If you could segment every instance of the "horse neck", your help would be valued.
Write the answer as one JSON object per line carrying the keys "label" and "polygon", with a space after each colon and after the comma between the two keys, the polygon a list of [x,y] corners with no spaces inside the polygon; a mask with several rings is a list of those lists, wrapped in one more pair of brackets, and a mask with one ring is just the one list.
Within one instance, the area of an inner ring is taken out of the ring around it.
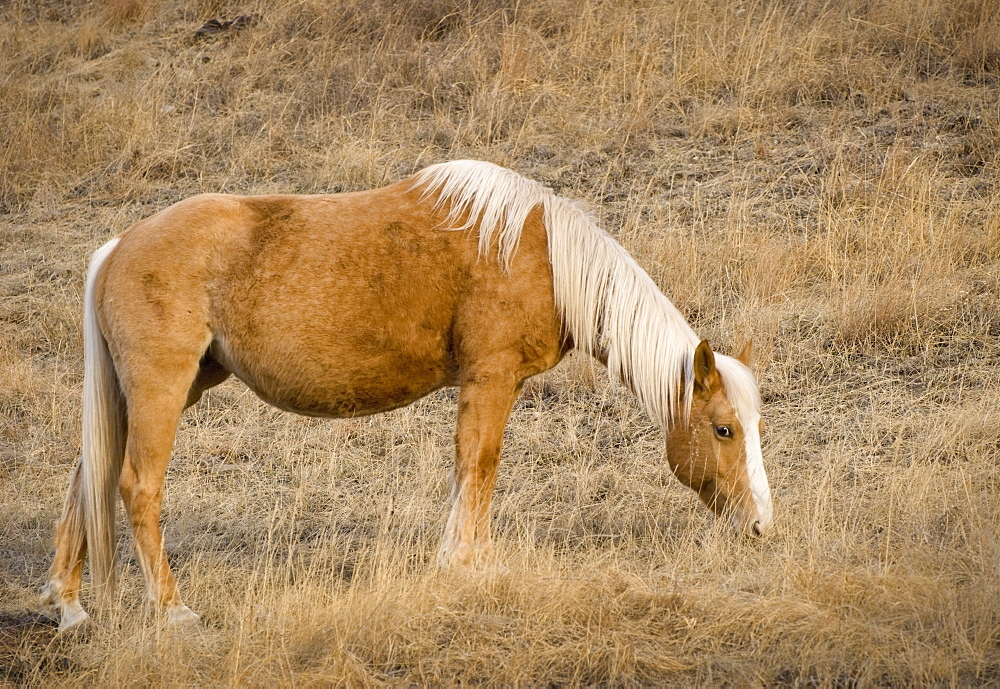
{"label": "horse neck", "polygon": [[443,226],[453,229],[465,229],[479,222],[479,254],[488,255],[495,236],[498,261],[506,269],[516,249],[527,214],[539,204],[543,205],[556,305],[562,316],[564,328],[576,347],[604,361],[612,376],[631,388],[653,417],[669,429],[681,416],[686,421],[691,399],[692,359],[698,339],[683,317],[632,258],[612,237],[598,227],[578,204],[554,195],[550,190],[507,169],[478,161],[454,161],[428,167],[414,177],[410,188],[422,187],[421,199],[435,198],[434,207],[451,204]]}
{"label": "horse neck", "polygon": [[612,237],[596,226],[577,205],[553,196],[546,204],[545,224],[548,232],[555,298],[567,332],[576,347],[606,363],[610,375],[632,389],[651,416],[668,429],[678,421],[686,422],[692,394],[692,359],[698,338],[680,313],[656,286],[652,279]]}

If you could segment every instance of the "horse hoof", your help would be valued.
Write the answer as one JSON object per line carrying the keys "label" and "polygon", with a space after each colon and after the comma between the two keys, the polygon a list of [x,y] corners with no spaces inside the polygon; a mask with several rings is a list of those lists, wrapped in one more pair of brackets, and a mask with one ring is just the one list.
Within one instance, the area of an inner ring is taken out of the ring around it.
{"label": "horse hoof", "polygon": [[63,634],[73,630],[83,629],[90,619],[88,614],[81,606],[76,606],[75,609],[63,610],[60,619],[60,623],[57,632],[59,634]]}
{"label": "horse hoof", "polygon": [[68,602],[62,599],[59,585],[51,581],[44,587],[40,596],[40,600],[44,613],[52,619],[59,619],[57,634],[61,634],[76,629],[82,628],[91,619],[77,599]]}
{"label": "horse hoof", "polygon": [[197,626],[200,622],[200,616],[183,604],[171,607],[167,612],[167,620],[168,624],[176,626]]}

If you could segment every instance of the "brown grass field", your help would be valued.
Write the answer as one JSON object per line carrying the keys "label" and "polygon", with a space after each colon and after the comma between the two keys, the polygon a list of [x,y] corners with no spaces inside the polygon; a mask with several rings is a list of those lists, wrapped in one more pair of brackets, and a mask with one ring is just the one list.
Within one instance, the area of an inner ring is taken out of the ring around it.
{"label": "brown grass field", "polygon": [[[672,2],[441,0],[247,0],[241,4],[214,0],[0,0],[0,685],[350,685],[999,686],[1000,674],[1000,9],[994,0],[680,0]],[[760,543],[739,540],[672,477],[663,457],[663,433],[598,365],[576,356],[530,383],[511,417],[494,507],[495,537],[509,573],[481,577],[437,572],[433,564],[446,513],[456,395],[446,390],[390,414],[336,422],[279,413],[230,380],[185,414],[168,474],[164,518],[167,547],[187,603],[204,617],[202,629],[172,630],[147,607],[123,522],[119,598],[86,632],[59,637],[37,607],[68,476],[80,448],[82,274],[90,251],[138,219],[196,192],[325,192],[383,186],[433,162],[456,158],[497,161],[588,204],[703,334],[725,353],[753,337],[767,423],[763,449],[775,499],[775,529]],[[196,33],[206,22],[249,17],[225,29]]]}

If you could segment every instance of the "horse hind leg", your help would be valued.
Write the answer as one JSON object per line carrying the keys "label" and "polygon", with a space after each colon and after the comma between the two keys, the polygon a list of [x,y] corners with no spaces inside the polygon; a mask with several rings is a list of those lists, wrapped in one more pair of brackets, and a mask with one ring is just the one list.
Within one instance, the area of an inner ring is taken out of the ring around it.
{"label": "horse hind leg", "polygon": [[439,565],[443,567],[482,565],[491,553],[490,506],[493,489],[496,481],[504,430],[512,407],[521,389],[520,381],[508,372],[497,376],[483,376],[462,385],[459,395],[459,408],[456,435],[456,457],[453,477],[452,506],[438,556]]}
{"label": "horse hind leg", "polygon": [[128,405],[128,435],[119,487],[133,533],[135,553],[146,581],[148,598],[174,622],[197,621],[198,616],[182,602],[166,556],[160,524],[164,481],[181,413],[213,381],[221,382],[220,375],[201,377],[200,358],[193,347],[165,352],[161,350],[158,356],[133,365],[124,387]]}
{"label": "horse hind leg", "polygon": [[[87,544],[81,501],[81,460],[72,472],[62,517],[56,525],[56,551],[47,583],[42,592],[41,603],[58,609],[60,622],[59,631],[65,631],[83,624],[90,619],[80,602],[80,595]],[[198,372],[188,390],[184,408],[196,403],[204,391],[224,381],[231,374],[207,354],[199,362]],[[180,599],[169,594],[173,579],[167,570],[168,584],[161,585],[164,575],[155,567],[144,567],[144,573],[151,584],[151,597],[159,603],[161,588],[168,600]],[[182,604],[169,608],[168,614],[177,619],[197,619],[196,615]],[[149,475],[148,471],[134,472],[120,481],[120,487],[123,497],[127,486],[130,493],[142,493],[136,491],[134,476],[141,473]],[[162,548],[148,546],[149,541],[156,541],[157,536],[147,534],[144,540],[147,546],[140,550],[136,540],[138,553],[158,552]],[[140,562],[157,561],[157,557],[150,558],[140,555]],[[154,582],[149,576],[150,572],[160,574]],[[140,520],[142,529],[147,531],[144,519]],[[138,462],[130,462],[131,467],[136,467]],[[159,562],[165,562],[165,558],[159,557]]]}
{"label": "horse hind leg", "polygon": [[57,607],[59,614],[59,632],[84,624],[89,618],[79,599],[86,548],[85,527],[80,503],[81,497],[80,485],[82,462],[78,462],[72,473],[62,517],[56,527],[56,552],[49,574],[49,579],[42,592],[42,605]]}

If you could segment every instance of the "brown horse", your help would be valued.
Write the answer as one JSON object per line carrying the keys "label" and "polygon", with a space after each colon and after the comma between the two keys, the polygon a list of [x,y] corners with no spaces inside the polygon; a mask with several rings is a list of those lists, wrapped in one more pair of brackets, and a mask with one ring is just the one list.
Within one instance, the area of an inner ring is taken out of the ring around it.
{"label": "brown horse", "polygon": [[438,558],[444,567],[479,563],[490,548],[490,504],[507,418],[526,378],[552,368],[573,346],[596,357],[634,393],[667,434],[667,462],[716,514],[725,514],[744,533],[761,534],[772,524],[772,506],[760,448],[760,402],[755,380],[747,367],[748,350],[738,359],[713,354],[629,254],[575,204],[506,169],[482,162],[458,161],[429,167],[410,179],[373,191],[332,195],[245,197],[209,194],[186,199],[136,224],[95,252],[88,272],[85,299],[85,367],[82,457],[73,472],[43,600],[58,607],[63,630],[88,619],[78,600],[85,554],[89,546],[92,580],[106,596],[113,584],[115,491],[124,501],[149,596],[174,622],[198,618],[181,600],[164,551],[159,521],[165,474],[180,414],[232,373],[266,401],[282,409],[315,416],[354,417],[405,406],[443,386],[460,387],[451,509]]}

